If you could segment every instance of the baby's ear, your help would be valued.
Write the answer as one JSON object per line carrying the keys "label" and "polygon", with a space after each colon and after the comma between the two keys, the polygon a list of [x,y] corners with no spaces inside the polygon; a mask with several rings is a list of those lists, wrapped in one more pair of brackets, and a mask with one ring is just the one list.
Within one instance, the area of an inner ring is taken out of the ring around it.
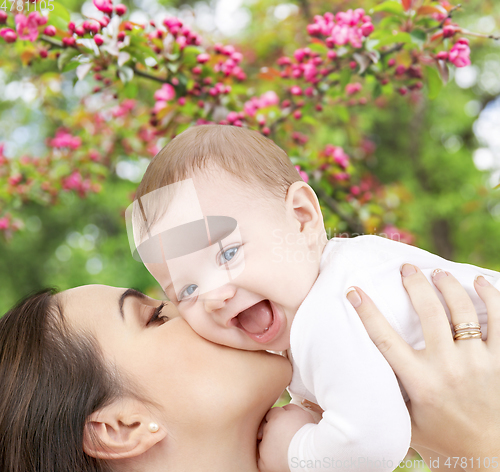
{"label": "baby's ear", "polygon": [[311,187],[303,181],[299,181],[293,183],[288,189],[285,203],[287,211],[300,225],[300,232],[310,233],[311,232],[324,231],[324,227],[323,218],[317,196]]}
{"label": "baby's ear", "polygon": [[125,459],[138,456],[146,452],[153,446],[165,438],[167,434],[166,430],[159,425],[142,403],[137,400],[127,398],[118,400],[91,414],[88,418],[84,428],[83,448],[85,453],[92,457],[100,459]]}

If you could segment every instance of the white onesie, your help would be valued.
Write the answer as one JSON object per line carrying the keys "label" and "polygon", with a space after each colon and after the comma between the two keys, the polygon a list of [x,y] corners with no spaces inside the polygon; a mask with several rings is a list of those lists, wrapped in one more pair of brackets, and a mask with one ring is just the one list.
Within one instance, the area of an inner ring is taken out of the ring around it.
{"label": "white onesie", "polygon": [[[390,366],[370,339],[358,315],[345,296],[347,289],[355,284],[368,294],[399,335],[415,349],[423,349],[425,344],[419,319],[401,282],[400,270],[401,264],[408,263],[418,266],[430,281],[433,269],[439,268],[451,272],[465,288],[472,299],[482,327],[483,339],[486,335],[486,308],[473,287],[475,275],[481,274],[494,285],[500,287],[500,273],[467,264],[454,263],[418,248],[377,236],[360,236],[352,239],[336,238],[329,240],[322,255],[319,276],[297,312],[292,325],[289,355],[293,365],[293,375],[289,390],[293,397],[304,398],[319,405],[325,411],[319,424],[307,424],[295,434],[287,451],[290,471],[356,471],[385,472],[394,470],[407,453],[411,438],[411,423],[405,403],[406,393],[400,389],[397,379]],[[442,295],[435,289],[443,303]]]}

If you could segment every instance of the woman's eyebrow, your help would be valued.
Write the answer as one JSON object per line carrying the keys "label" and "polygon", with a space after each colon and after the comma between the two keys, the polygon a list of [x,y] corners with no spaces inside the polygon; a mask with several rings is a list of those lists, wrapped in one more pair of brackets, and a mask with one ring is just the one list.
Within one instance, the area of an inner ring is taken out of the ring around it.
{"label": "woman's eyebrow", "polygon": [[119,306],[119,310],[122,318],[125,322],[125,317],[123,309],[123,307],[125,300],[129,297],[134,297],[138,299],[144,299],[148,297],[143,293],[136,289],[130,288],[126,290],[125,290],[120,297],[118,302]]}

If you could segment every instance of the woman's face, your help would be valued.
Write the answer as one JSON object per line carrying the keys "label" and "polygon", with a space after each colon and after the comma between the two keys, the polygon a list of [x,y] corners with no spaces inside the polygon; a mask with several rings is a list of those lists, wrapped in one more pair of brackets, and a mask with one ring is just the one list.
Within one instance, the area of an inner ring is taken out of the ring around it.
{"label": "woman's face", "polygon": [[170,424],[188,424],[192,421],[214,425],[234,420],[239,415],[256,415],[261,418],[291,380],[291,366],[283,357],[264,352],[243,351],[214,344],[198,336],[178,314],[175,306],[167,302],[159,316],[169,318],[150,321],[160,302],[132,290],[99,285],[89,285],[68,290],[59,294],[65,319],[74,330],[92,333],[98,341],[106,358],[122,372],[135,381],[147,398],[160,406],[165,421]]}

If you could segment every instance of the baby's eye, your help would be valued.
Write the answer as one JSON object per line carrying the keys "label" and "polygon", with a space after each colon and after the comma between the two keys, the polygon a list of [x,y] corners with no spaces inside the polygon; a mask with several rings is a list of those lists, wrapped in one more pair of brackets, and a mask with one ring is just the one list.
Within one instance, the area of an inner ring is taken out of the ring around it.
{"label": "baby's eye", "polygon": [[223,264],[228,262],[235,257],[236,254],[239,249],[239,246],[238,246],[226,250],[222,252],[220,262]]}
{"label": "baby's eye", "polygon": [[183,300],[184,298],[189,297],[195,292],[198,287],[197,285],[193,284],[191,284],[183,290],[181,292],[179,295],[179,300]]}

